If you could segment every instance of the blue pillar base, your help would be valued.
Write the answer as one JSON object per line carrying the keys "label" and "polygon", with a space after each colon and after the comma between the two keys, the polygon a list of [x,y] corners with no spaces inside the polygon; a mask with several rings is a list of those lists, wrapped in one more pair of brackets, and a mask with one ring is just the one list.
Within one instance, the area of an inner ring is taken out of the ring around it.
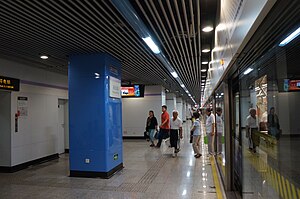
{"label": "blue pillar base", "polygon": [[70,170],[70,177],[77,177],[94,178],[101,178],[108,179],[112,177],[115,174],[120,171],[124,168],[123,163],[120,164],[109,171],[107,172],[101,172],[83,171],[78,171]]}

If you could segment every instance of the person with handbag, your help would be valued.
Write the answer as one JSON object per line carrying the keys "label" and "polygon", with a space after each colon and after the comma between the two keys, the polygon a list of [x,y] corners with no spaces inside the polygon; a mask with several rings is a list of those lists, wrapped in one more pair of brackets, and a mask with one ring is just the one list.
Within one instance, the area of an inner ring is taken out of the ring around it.
{"label": "person with handbag", "polygon": [[146,125],[146,130],[149,134],[149,136],[151,143],[150,147],[154,147],[155,146],[154,143],[154,135],[157,130],[158,123],[156,117],[154,115],[154,111],[150,110],[149,113],[149,117],[147,118]]}
{"label": "person with handbag", "polygon": [[182,131],[182,121],[178,116],[178,112],[177,110],[173,110],[172,114],[173,116],[170,121],[170,143],[172,148],[174,148],[173,152],[172,157],[175,157],[179,151],[178,144],[178,140],[182,138],[183,138]]}
{"label": "person with handbag", "polygon": [[158,148],[160,148],[162,140],[163,139],[167,138],[169,137],[170,123],[170,119],[169,115],[167,111],[167,107],[168,106],[164,105],[162,107],[161,122],[159,134],[158,138],[158,142],[156,146]]}

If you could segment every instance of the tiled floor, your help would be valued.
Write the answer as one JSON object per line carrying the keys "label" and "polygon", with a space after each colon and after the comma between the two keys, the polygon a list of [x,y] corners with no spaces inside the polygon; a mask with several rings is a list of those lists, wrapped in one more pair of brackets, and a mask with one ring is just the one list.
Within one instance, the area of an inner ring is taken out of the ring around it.
{"label": "tiled floor", "polygon": [[[203,151],[203,156],[198,159],[194,159],[191,145],[188,141],[187,134],[181,144],[181,150],[176,158],[171,158],[171,149],[167,146],[168,142],[164,143],[160,149],[150,148],[149,143],[143,140],[124,140],[124,164],[125,168],[110,179],[76,178],[72,178],[68,177],[68,155],[61,155],[60,159],[39,165],[11,174],[0,174],[0,198],[10,199],[27,198],[33,199],[36,198],[101,198],[105,199],[138,198],[163,198],[167,199],[186,198],[216,198],[216,191],[214,187],[210,162],[206,155],[206,150]],[[189,124],[185,124],[185,133],[189,132]],[[202,145],[203,149],[206,147]]]}
{"label": "tiled floor", "polygon": [[[254,154],[248,150],[248,145],[244,145],[243,158],[243,175],[244,180],[243,184],[244,198],[271,198],[275,199],[284,198],[300,198],[300,191],[299,187],[300,182],[299,173],[299,153],[295,152],[299,150],[299,138],[281,138],[276,145],[266,145],[264,141],[261,140],[260,146],[258,148],[258,152]],[[243,143],[247,143],[246,138]]]}

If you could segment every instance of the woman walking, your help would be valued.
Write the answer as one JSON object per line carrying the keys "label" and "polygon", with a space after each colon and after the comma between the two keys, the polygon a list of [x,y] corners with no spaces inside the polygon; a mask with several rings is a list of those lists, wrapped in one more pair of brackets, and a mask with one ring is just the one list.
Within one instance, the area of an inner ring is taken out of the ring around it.
{"label": "woman walking", "polygon": [[158,125],[156,117],[154,115],[154,111],[150,110],[149,113],[149,117],[147,119],[146,126],[146,130],[149,134],[150,139],[151,143],[150,147],[154,147],[155,146],[154,143],[154,135],[156,130],[157,132],[157,125]]}

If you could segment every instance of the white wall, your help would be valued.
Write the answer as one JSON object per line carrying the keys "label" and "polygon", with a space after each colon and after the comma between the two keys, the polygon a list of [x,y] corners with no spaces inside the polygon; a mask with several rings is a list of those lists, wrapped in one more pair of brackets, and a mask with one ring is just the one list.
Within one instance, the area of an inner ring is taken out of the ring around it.
{"label": "white wall", "polygon": [[143,136],[144,134],[146,124],[146,120],[148,116],[149,110],[153,110],[156,118],[157,118],[159,124],[160,124],[161,108],[164,100],[162,94],[164,89],[160,86],[145,86],[145,94],[144,98],[122,98],[122,114],[123,132],[123,136]]}
{"label": "white wall", "polygon": [[190,120],[191,116],[192,105],[188,103],[186,103],[186,112],[187,118],[189,118]]}
{"label": "white wall", "polygon": [[10,166],[11,160],[11,129],[10,125],[11,121],[11,116],[10,118],[11,112],[10,108],[11,100],[11,96],[10,92],[0,91],[0,166]]}
{"label": "white wall", "polygon": [[[24,64],[6,60],[0,58],[0,65],[1,75],[20,79],[27,82],[25,84],[21,83],[20,88],[20,92],[12,92],[11,97],[11,148],[12,152],[11,159],[11,166],[13,166],[50,155],[58,153],[58,99],[68,99],[68,93],[66,89],[52,88],[56,86],[61,87],[67,87],[68,81],[67,76],[46,71],[37,68],[33,68]],[[27,97],[28,116],[19,117],[19,132],[14,132],[14,115],[17,111],[17,97]]]}
{"label": "white wall", "polygon": [[183,101],[182,108],[182,121],[186,121],[186,116],[187,118],[186,113],[186,103],[187,102]]}
{"label": "white wall", "polygon": [[179,113],[179,117],[183,120],[183,101],[181,97],[180,98],[176,98],[176,108]]}
{"label": "white wall", "polygon": [[24,64],[0,58],[0,66],[1,76],[4,76],[11,77],[23,80],[29,81],[46,84],[57,86],[66,87],[67,89],[68,85],[68,79],[67,75],[64,75],[56,73],[50,72],[37,68],[30,67],[29,65]]}
{"label": "white wall", "polygon": [[177,109],[176,104],[176,95],[172,93],[167,93],[166,98],[166,100],[167,110],[171,117],[171,115],[172,111],[176,109]]}
{"label": "white wall", "polygon": [[278,107],[276,111],[278,115],[279,119],[280,127],[282,129],[282,133],[283,135],[292,134],[292,135],[296,134],[300,135],[300,127],[299,120],[298,116],[300,111],[299,103],[300,99],[300,93],[298,92],[282,92],[278,93]]}
{"label": "white wall", "polygon": [[164,105],[166,105],[166,94],[165,89],[162,88],[161,92],[162,100],[161,106]]}
{"label": "white wall", "polygon": [[251,103],[253,104],[253,107],[251,107],[256,109],[256,95],[255,98],[255,102],[251,102],[250,103],[250,97],[248,96],[240,96],[240,110],[235,110],[240,112],[240,119],[241,119],[240,123],[241,127],[245,127],[246,125],[246,118],[248,117],[249,113],[249,109],[251,105]]}

